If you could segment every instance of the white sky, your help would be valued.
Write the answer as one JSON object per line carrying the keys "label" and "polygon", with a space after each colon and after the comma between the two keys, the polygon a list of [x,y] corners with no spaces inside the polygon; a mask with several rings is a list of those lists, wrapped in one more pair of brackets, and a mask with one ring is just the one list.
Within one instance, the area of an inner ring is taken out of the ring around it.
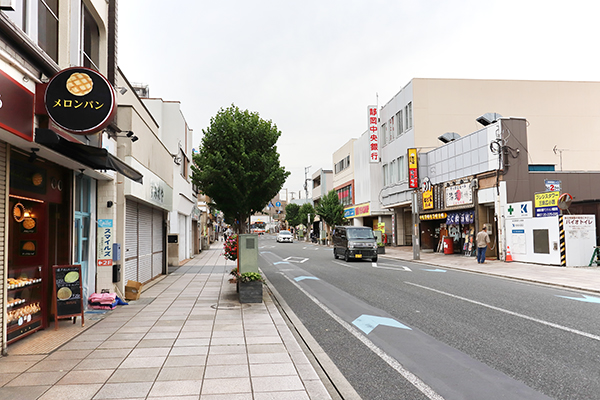
{"label": "white sky", "polygon": [[359,137],[367,128],[367,106],[373,104],[384,105],[413,78],[462,78],[600,81],[600,1],[466,0],[255,0],[177,0],[120,0],[119,5],[119,64],[129,81],[149,84],[151,97],[181,101],[183,113],[189,125],[195,131],[194,148],[198,148],[203,133],[218,110],[234,104],[240,108],[258,112],[263,119],[272,120],[282,133],[278,143],[281,164],[292,173],[283,187],[295,192],[303,191],[305,167],[311,166],[309,176],[319,168],[332,169],[332,154],[350,139]]}

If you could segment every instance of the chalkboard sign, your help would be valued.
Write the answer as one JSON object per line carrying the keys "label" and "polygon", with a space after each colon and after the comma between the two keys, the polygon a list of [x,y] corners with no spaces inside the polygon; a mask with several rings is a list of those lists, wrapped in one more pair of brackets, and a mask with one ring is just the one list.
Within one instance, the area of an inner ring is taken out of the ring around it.
{"label": "chalkboard sign", "polygon": [[84,326],[83,301],[82,296],[81,265],[55,265],[53,268],[53,280],[54,284],[53,293],[53,297],[55,321],[55,330],[58,330],[58,319],[73,318],[74,324],[77,316],[81,316],[82,326]]}

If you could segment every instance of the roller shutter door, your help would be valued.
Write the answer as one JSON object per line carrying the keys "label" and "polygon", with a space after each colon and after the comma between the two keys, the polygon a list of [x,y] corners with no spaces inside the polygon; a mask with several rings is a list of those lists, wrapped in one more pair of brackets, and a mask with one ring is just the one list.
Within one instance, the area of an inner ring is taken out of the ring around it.
{"label": "roller shutter door", "polygon": [[144,205],[138,204],[138,272],[139,278],[142,283],[149,281],[153,278],[152,273],[152,221],[153,213],[152,208]]}
{"label": "roller shutter door", "polygon": [[164,246],[163,215],[164,215],[162,211],[155,209],[153,211],[152,247],[152,272],[154,277],[163,273],[164,253]]}
{"label": "roller shutter door", "polygon": [[125,270],[124,274],[125,278],[125,282],[128,280],[138,281],[137,261],[138,253],[138,226],[137,203],[128,199],[126,202],[126,221],[125,244]]}

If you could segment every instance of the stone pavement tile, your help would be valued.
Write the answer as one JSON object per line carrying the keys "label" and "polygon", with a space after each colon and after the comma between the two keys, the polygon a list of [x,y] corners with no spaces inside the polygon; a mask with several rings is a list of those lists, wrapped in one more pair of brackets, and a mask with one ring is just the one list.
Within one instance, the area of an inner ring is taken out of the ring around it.
{"label": "stone pavement tile", "polygon": [[296,365],[305,364],[309,364],[310,362],[307,357],[305,353],[301,351],[290,351],[289,354]]}
{"label": "stone pavement tile", "polygon": [[304,386],[298,375],[292,375],[290,376],[280,376],[258,377],[252,377],[251,380],[254,393],[261,392],[270,392],[293,391],[299,391],[304,390]]}
{"label": "stone pavement tile", "polygon": [[130,349],[134,347],[138,344],[139,340],[111,340],[109,339],[98,346],[98,349],[111,349],[128,348]]}
{"label": "stone pavement tile", "polygon": [[277,335],[272,335],[274,336],[264,336],[250,337],[246,338],[246,341],[248,345],[259,344],[277,344],[282,343],[282,339],[281,337]]}
{"label": "stone pavement tile", "polygon": [[58,381],[57,385],[65,385],[88,384],[98,383],[102,384],[106,382],[113,373],[115,371],[112,369],[107,369],[105,370],[89,370],[71,371],[66,374],[60,381]]}
{"label": "stone pavement tile", "polygon": [[254,400],[252,393],[239,393],[237,394],[203,394],[200,396],[200,400]]}
{"label": "stone pavement tile", "polygon": [[249,355],[250,354],[256,354],[277,353],[282,353],[286,352],[286,347],[282,344],[260,344],[256,345],[247,345]]}
{"label": "stone pavement tile", "polygon": [[15,400],[35,400],[39,398],[39,396],[49,389],[51,387],[48,385],[42,385],[38,386],[34,386],[12,387],[0,387],[0,399]]}
{"label": "stone pavement tile", "polygon": [[205,379],[202,388],[202,395],[211,394],[219,394],[250,393],[252,392],[251,384],[249,378],[245,377],[240,377],[233,379],[228,378],[222,379]]}
{"label": "stone pavement tile", "polygon": [[71,341],[60,347],[60,350],[92,350],[97,348],[105,342],[101,341],[85,341],[79,342]]}
{"label": "stone pavement tile", "polygon": [[71,340],[73,342],[82,342],[97,341],[99,342],[108,339],[108,336],[104,334],[96,334],[84,333],[80,335]]}
{"label": "stone pavement tile", "polygon": [[200,356],[171,356],[167,357],[164,367],[177,367],[198,366],[202,366],[206,365],[207,356],[202,355]]}
{"label": "stone pavement tile", "polygon": [[94,359],[115,358],[119,358],[123,359],[133,350],[129,349],[98,349],[91,352],[85,359]]}
{"label": "stone pavement tile", "polygon": [[146,333],[144,332],[132,332],[130,333],[116,333],[110,337],[110,340],[120,341],[121,340],[134,340],[138,341],[142,339]]}
{"label": "stone pavement tile", "polygon": [[144,333],[148,332],[151,328],[151,324],[150,326],[132,326],[125,328],[119,329],[119,330],[115,332],[115,334],[124,333]]}
{"label": "stone pavement tile", "polygon": [[0,366],[4,363],[22,363],[20,362],[29,363],[34,363],[42,360],[46,358],[47,354],[40,354],[18,355],[14,355],[10,354],[10,346],[8,349],[9,353],[9,357],[0,357]]}
{"label": "stone pavement tile", "polygon": [[48,385],[52,385],[59,381],[68,371],[63,371],[61,372],[26,372],[21,374],[15,378],[5,385],[5,387],[32,386]]}
{"label": "stone pavement tile", "polygon": [[171,396],[165,397],[161,396],[157,397],[151,396],[147,397],[148,400],[198,400],[198,395],[194,395],[190,396]]}
{"label": "stone pavement tile", "polygon": [[210,353],[211,355],[220,354],[239,354],[246,353],[247,350],[245,345],[213,345],[211,346],[210,347]]}
{"label": "stone pavement tile", "polygon": [[194,330],[192,331],[183,331],[179,333],[178,339],[184,339],[203,338],[210,338],[212,334],[212,330]]}
{"label": "stone pavement tile", "polygon": [[204,375],[205,379],[232,378],[245,377],[249,377],[249,368],[247,364],[243,365],[242,364],[238,365],[228,365],[224,366],[220,365],[210,365],[206,367]]}
{"label": "stone pavement tile", "polygon": [[80,385],[60,385],[52,387],[39,398],[39,400],[62,400],[66,399],[71,400],[91,400],[101,387],[101,384],[82,384]]}
{"label": "stone pavement tile", "polygon": [[208,346],[195,346],[193,347],[173,347],[170,352],[168,356],[173,356],[194,355],[201,355],[205,356],[208,354],[209,348]]}
{"label": "stone pavement tile", "polygon": [[200,380],[204,377],[205,366],[186,366],[185,368],[175,367],[166,367],[161,369],[157,379],[157,381],[171,381],[194,380]]}
{"label": "stone pavement tile", "polygon": [[248,364],[248,356],[244,353],[242,354],[209,354],[207,362],[207,365],[244,365]]}
{"label": "stone pavement tile", "polygon": [[159,381],[155,382],[150,392],[149,396],[171,396],[176,395],[180,396],[193,395],[199,395],[202,387],[202,380],[188,380],[184,381]]}
{"label": "stone pavement tile", "polygon": [[154,326],[147,332],[149,333],[153,333],[172,332],[179,332],[181,328],[178,326]]}
{"label": "stone pavement tile", "polygon": [[45,358],[45,361],[58,360],[74,360],[78,359],[80,360],[85,358],[91,354],[93,350],[62,350],[56,351]]}
{"label": "stone pavement tile", "polygon": [[321,380],[312,380],[308,381],[304,381],[304,385],[306,390],[309,394],[312,399],[331,399],[329,393],[323,384]]}
{"label": "stone pavement tile", "polygon": [[19,375],[19,373],[1,373],[0,376],[0,387],[3,386],[10,381]]}
{"label": "stone pavement tile", "polygon": [[154,381],[159,374],[160,368],[158,367],[150,367],[148,368],[120,368],[112,372],[114,372],[108,381],[108,383],[114,383],[137,382],[147,382]]}
{"label": "stone pavement tile", "polygon": [[290,363],[280,363],[258,364],[250,364],[250,372],[252,377],[279,376],[290,375],[297,375],[298,373],[293,363],[289,362]]}
{"label": "stone pavement tile", "polygon": [[125,360],[121,357],[116,358],[98,358],[100,359],[87,358],[81,361],[78,365],[74,367],[74,370],[92,370],[111,369],[115,369]]}
{"label": "stone pavement tile", "polygon": [[43,360],[37,363],[29,369],[28,368],[27,372],[43,372],[48,371],[52,372],[57,371],[66,371],[70,370],[82,360],[79,359],[65,359],[61,360]]}
{"label": "stone pavement tile", "polygon": [[145,398],[149,392],[154,382],[135,382],[133,383],[116,383],[112,384],[107,382],[94,397],[95,400],[102,399],[126,399]]}
{"label": "stone pavement tile", "polygon": [[176,339],[174,338],[170,338],[172,339],[142,339],[135,348],[145,348],[166,347],[171,347],[174,343]]}
{"label": "stone pavement tile", "polygon": [[178,331],[162,332],[151,332],[147,333],[144,337],[144,340],[153,339],[175,339],[178,337],[179,331],[177,330]]}
{"label": "stone pavement tile", "polygon": [[320,379],[313,366],[309,363],[307,364],[296,364],[295,366],[297,370],[299,375],[303,381],[312,380],[318,380]]}
{"label": "stone pavement tile", "polygon": [[134,357],[150,357],[165,356],[169,355],[171,348],[169,347],[145,348],[139,348],[135,347],[128,356],[128,358]]}
{"label": "stone pavement tile", "polygon": [[166,354],[165,356],[147,357],[128,357],[121,363],[119,368],[127,369],[130,368],[145,368],[162,367],[167,357]]}
{"label": "stone pavement tile", "polygon": [[227,345],[245,345],[245,339],[243,336],[235,337],[217,337],[213,335],[211,339],[210,345],[212,346]]}
{"label": "stone pavement tile", "polygon": [[31,367],[37,362],[33,361],[18,361],[12,362],[12,355],[10,360],[6,357],[0,358],[0,374],[7,373],[20,373],[25,371]]}
{"label": "stone pavement tile", "polygon": [[[289,391],[285,392],[270,392],[254,393],[254,400],[309,400],[311,399],[305,391]],[[331,397],[312,397],[312,399],[317,399],[321,400],[325,399],[329,399]]]}
{"label": "stone pavement tile", "polygon": [[174,346],[175,347],[185,346],[183,347],[191,346],[208,346],[210,342],[210,338],[196,338],[182,339],[180,338],[175,341]]}
{"label": "stone pavement tile", "polygon": [[249,354],[248,357],[250,364],[257,364],[280,363],[287,363],[291,361],[290,355],[286,352],[284,353],[276,353],[254,354]]}

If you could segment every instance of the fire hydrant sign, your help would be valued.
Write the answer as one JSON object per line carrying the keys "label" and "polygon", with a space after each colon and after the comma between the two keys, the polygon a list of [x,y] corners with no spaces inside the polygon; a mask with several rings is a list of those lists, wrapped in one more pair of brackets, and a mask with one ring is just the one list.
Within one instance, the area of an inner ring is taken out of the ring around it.
{"label": "fire hydrant sign", "polygon": [[98,219],[98,237],[97,260],[97,266],[112,266],[113,260],[112,252],[113,236],[113,219]]}

